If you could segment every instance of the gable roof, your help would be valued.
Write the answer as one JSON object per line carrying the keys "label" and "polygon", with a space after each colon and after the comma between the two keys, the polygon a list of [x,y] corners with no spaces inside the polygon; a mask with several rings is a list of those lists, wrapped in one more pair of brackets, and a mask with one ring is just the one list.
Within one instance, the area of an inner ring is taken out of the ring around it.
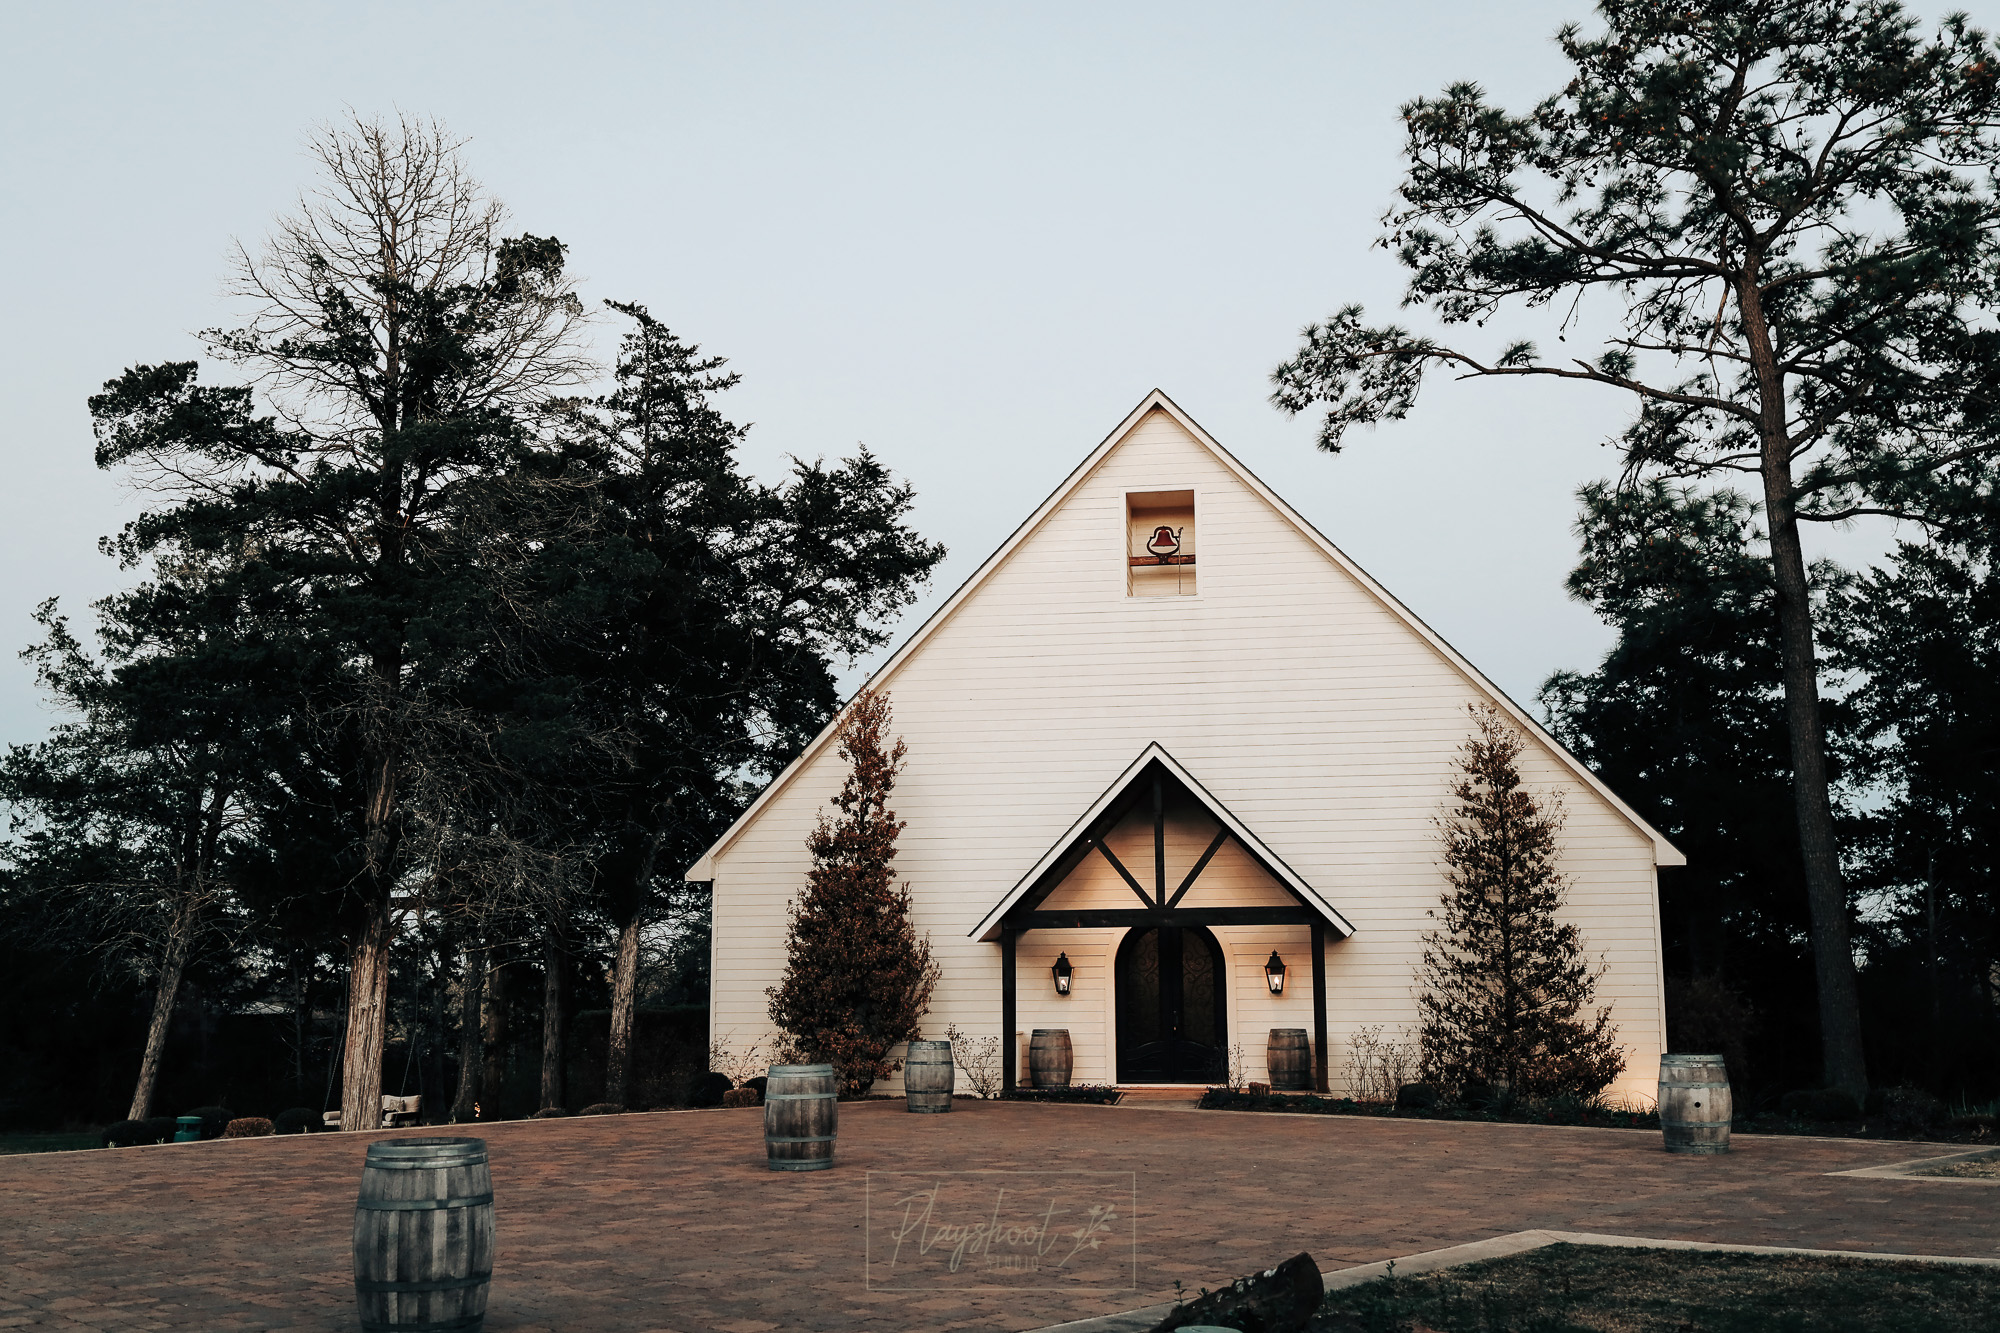
{"label": "gable roof", "polygon": [[968,934],[975,939],[997,939],[1004,916],[1037,890],[1046,895],[1073,868],[1079,847],[1086,853],[1129,809],[1129,797],[1149,770],[1157,766],[1182,787],[1223,826],[1249,856],[1305,907],[1314,911],[1343,937],[1354,934],[1354,926],[1197,780],[1158,742],[1150,744]]}
{"label": "gable roof", "polygon": [[[1684,855],[1462,655],[1285,502],[1157,387],[1087,456],[1042,503],[864,683],[864,687],[882,687],[900,670],[1007,559],[1035,533],[1122,441],[1153,411],[1164,413],[1387,610],[1421,638],[1524,731],[1542,743],[1577,778],[1607,802],[1653,843],[1656,865],[1685,865]],[[839,719],[837,715],[771,783],[685,873],[689,882],[713,881],[715,859],[835,736]]]}

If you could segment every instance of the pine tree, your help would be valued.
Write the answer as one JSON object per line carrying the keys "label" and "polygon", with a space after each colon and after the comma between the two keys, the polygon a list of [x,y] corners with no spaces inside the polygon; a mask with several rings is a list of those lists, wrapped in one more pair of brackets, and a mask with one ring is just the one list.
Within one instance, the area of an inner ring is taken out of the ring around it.
{"label": "pine tree", "polygon": [[105,980],[128,978],[148,983],[153,999],[128,1118],[141,1121],[151,1113],[183,980],[219,963],[224,969],[259,945],[236,891],[231,863],[240,855],[246,791],[254,785],[277,718],[271,679],[283,672],[253,609],[218,591],[219,578],[194,560],[139,587],[96,603],[98,653],[73,634],[52,598],[34,613],[47,638],[24,653],[53,704],[70,715],[47,740],[0,755],[0,800],[9,808],[11,840],[0,851],[0,871],[10,882],[11,932],[29,946],[78,962],[95,958]]}
{"label": "pine tree", "polygon": [[1425,1080],[1453,1089],[1486,1082],[1525,1096],[1596,1095],[1621,1073],[1626,1062],[1607,1008],[1589,1014],[1601,969],[1586,959],[1577,927],[1558,921],[1568,885],[1558,868],[1561,812],[1544,806],[1524,787],[1516,762],[1524,743],[1493,705],[1472,707],[1476,731],[1461,748],[1451,800],[1439,819],[1448,886],[1434,915],[1443,927],[1427,934],[1421,970],[1422,1058]]}
{"label": "pine tree", "polygon": [[354,865],[338,891],[348,973],[347,1027],[341,1063],[343,1129],[375,1127],[387,1040],[391,951],[411,904],[410,787],[424,752],[433,745],[439,683],[457,676],[488,640],[492,564],[519,544],[486,529],[495,491],[520,478],[531,459],[530,421],[591,371],[579,348],[583,315],[555,238],[502,236],[505,213],[466,173],[458,141],[434,123],[354,121],[314,137],[322,188],[279,224],[261,259],[239,252],[235,287],[256,311],[243,325],[202,335],[212,358],[241,367],[247,383],[204,385],[196,361],[133,366],[90,399],[100,468],[121,468],[168,503],[133,522],[114,545],[130,563],[185,551],[229,567],[242,594],[292,598],[294,652],[339,663],[332,695],[313,723],[345,758]]}
{"label": "pine tree", "polygon": [[[1781,651],[1774,593],[1755,504],[1736,492],[1649,479],[1622,486],[1600,481],[1581,488],[1581,558],[1568,579],[1568,590],[1619,635],[1594,671],[1556,671],[1539,694],[1551,733],[1686,853],[1687,866],[1660,875],[1662,942],[1668,977],[1667,1038],[1678,1050],[1725,1050],[1735,1085],[1807,1086],[1819,1077],[1810,1035],[1817,1021],[1804,878],[1792,808],[1790,756],[1777,662]],[[1845,708],[1829,700],[1829,729],[1837,736],[1845,729]],[[1840,587],[1839,573],[1821,564],[1813,573],[1822,587]],[[1751,1013],[1764,1036],[1750,1047]]]}
{"label": "pine tree", "polygon": [[886,1057],[891,1046],[921,1036],[920,1022],[940,973],[926,940],[917,937],[909,918],[911,900],[908,887],[894,882],[895,843],[904,825],[887,805],[907,750],[900,737],[887,749],[883,739],[892,711],[886,696],[865,689],[850,705],[840,727],[837,747],[852,768],[834,803],[836,816],[822,815],[807,843],[814,859],[805,891],[792,906],[786,974],[770,992],[770,1018],[786,1036],[792,1058],[835,1064],[845,1093],[857,1095],[896,1068]]}
{"label": "pine tree", "polygon": [[2000,705],[1992,686],[2000,674],[2000,529],[1989,509],[1968,532],[1899,544],[1892,562],[1850,582],[1829,606],[1829,657],[1847,675],[1853,780],[1872,798],[1856,816],[1855,878],[1876,904],[1861,932],[1878,1032],[1892,1034],[1880,1058],[1890,1071],[1944,1095],[1986,1085],[2000,1039]]}
{"label": "pine tree", "polygon": [[[1617,443],[1627,479],[1722,482],[1742,473],[1760,478],[1794,800],[1818,988],[1824,1081],[1860,1098],[1868,1089],[1850,919],[1815,647],[1815,591],[1801,529],[1871,514],[1937,523],[2000,457],[1992,319],[2000,303],[2000,194],[1992,186],[2000,142],[2000,52],[1963,14],[1946,15],[1930,36],[1896,0],[1598,0],[1601,34],[1565,26],[1556,41],[1573,68],[1558,90],[1523,115],[1509,114],[1469,81],[1403,107],[1408,168],[1382,239],[1411,274],[1404,301],[1460,331],[1449,339],[1367,320],[1353,304],[1306,331],[1299,353],[1275,372],[1277,404],[1291,413],[1325,405],[1320,446],[1337,452],[1349,428],[1405,418],[1428,371],[1473,379],[1523,377],[1616,391],[1637,409]],[[1558,314],[1553,355],[1524,340],[1481,346],[1477,329],[1516,306]],[[1594,357],[1579,344],[1578,311],[1619,319]]]}

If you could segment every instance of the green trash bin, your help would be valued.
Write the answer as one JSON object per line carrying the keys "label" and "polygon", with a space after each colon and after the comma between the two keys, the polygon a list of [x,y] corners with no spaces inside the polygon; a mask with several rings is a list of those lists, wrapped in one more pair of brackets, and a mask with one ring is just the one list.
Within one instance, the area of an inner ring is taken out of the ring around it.
{"label": "green trash bin", "polygon": [[202,1118],[198,1116],[184,1116],[177,1117],[177,1129],[172,1141],[176,1143],[197,1142],[201,1140]]}

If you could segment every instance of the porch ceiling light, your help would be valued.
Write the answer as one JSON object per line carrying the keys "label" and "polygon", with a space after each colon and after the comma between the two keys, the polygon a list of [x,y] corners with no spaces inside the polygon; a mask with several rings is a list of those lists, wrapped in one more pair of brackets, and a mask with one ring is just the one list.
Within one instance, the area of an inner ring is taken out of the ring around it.
{"label": "porch ceiling light", "polygon": [[1285,982],[1286,965],[1274,949],[1264,968],[1271,994],[1275,996],[1282,994]]}
{"label": "porch ceiling light", "polygon": [[1066,952],[1062,952],[1051,968],[1056,991],[1059,995],[1068,996],[1071,992],[1073,969],[1066,956]]}

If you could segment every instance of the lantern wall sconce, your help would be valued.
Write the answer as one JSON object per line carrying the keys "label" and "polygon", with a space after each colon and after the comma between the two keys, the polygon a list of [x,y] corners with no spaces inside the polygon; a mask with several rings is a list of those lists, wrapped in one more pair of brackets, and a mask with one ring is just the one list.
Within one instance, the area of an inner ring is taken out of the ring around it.
{"label": "lantern wall sconce", "polygon": [[1270,992],[1274,996],[1282,995],[1285,982],[1286,966],[1275,949],[1264,967]]}
{"label": "lantern wall sconce", "polygon": [[1073,969],[1064,951],[1052,966],[1051,970],[1056,991],[1059,995],[1068,996],[1071,992]]}

